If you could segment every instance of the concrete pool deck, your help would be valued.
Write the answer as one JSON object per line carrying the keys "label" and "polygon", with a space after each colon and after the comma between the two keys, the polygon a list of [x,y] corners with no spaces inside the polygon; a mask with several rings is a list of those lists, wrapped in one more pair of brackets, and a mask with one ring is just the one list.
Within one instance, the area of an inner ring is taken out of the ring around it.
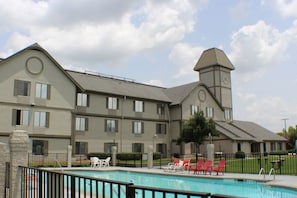
{"label": "concrete pool deck", "polygon": [[[222,178],[229,179],[233,179],[254,180],[264,182],[268,185],[282,187],[291,188],[297,191],[297,176],[283,175],[275,175],[275,179],[273,174],[270,176],[266,174],[264,179],[264,175],[252,174],[245,174],[227,173],[223,174],[225,175],[219,174],[218,176],[213,173],[212,175],[206,174],[208,175],[199,174],[195,175],[191,172],[190,174],[188,171],[166,172],[162,169],[158,168],[139,168],[119,167],[115,167],[93,168],[83,168],[79,167],[81,168],[72,168],[69,170],[97,170],[101,171],[108,170],[115,170],[132,171],[148,173],[154,173],[171,175],[196,177],[207,178],[224,179]],[[67,171],[67,168],[63,169]]]}

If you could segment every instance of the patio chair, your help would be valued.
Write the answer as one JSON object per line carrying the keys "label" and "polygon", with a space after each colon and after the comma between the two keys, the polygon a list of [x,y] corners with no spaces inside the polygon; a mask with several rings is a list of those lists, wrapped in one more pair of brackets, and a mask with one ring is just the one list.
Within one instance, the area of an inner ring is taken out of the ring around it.
{"label": "patio chair", "polygon": [[100,166],[105,167],[109,167],[110,162],[111,158],[112,157],[108,157],[104,160],[102,160],[102,165]]}
{"label": "patio chair", "polygon": [[198,160],[195,166],[189,166],[189,172],[192,171],[193,171],[193,174],[196,174],[200,172],[201,170],[202,172],[202,168],[204,164],[204,160],[200,159],[201,160]]}
{"label": "patio chair", "polygon": [[174,161],[172,162],[170,162],[166,165],[168,166],[163,166],[162,169],[166,172],[172,171],[174,168],[174,166],[178,165],[180,160],[178,159],[174,159]]}
{"label": "patio chair", "polygon": [[219,164],[211,169],[213,170],[211,171],[216,172],[216,176],[217,175],[221,172],[223,175],[224,173],[224,172],[226,165],[226,161],[224,160],[220,160]]}
{"label": "patio chair", "polygon": [[179,163],[175,164],[174,163],[173,170],[174,171],[176,171],[174,172],[184,170],[184,161],[183,160],[179,160]]}
{"label": "patio chair", "polygon": [[201,169],[202,169],[201,172],[202,170],[205,175],[207,172],[211,175],[212,167],[213,167],[212,162],[212,160],[206,160],[204,164]]}
{"label": "patio chair", "polygon": [[188,170],[190,165],[190,159],[184,159],[183,164],[183,170]]}
{"label": "patio chair", "polygon": [[91,157],[90,159],[91,163],[91,167],[100,167],[101,166],[100,161],[98,157]]}

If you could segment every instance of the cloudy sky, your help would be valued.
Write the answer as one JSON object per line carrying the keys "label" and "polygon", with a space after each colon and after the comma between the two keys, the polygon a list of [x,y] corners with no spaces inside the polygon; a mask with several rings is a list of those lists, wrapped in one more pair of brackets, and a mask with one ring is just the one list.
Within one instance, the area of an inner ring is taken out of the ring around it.
{"label": "cloudy sky", "polygon": [[291,0],[231,0],[225,1],[217,0],[47,0],[0,0],[0,57],[4,58],[36,42],[44,48],[65,68],[74,70],[94,72],[129,78],[139,82],[147,83],[167,87],[171,87],[199,80],[198,74],[192,70],[202,51],[214,47],[224,50],[236,69],[232,73],[234,119],[253,121],[275,132],[283,130],[284,126],[295,126],[297,122],[297,50],[297,1]]}

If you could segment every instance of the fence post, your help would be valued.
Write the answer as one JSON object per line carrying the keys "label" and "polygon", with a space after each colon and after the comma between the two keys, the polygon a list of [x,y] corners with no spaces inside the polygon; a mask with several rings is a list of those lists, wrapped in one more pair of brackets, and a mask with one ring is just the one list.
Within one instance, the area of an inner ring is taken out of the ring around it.
{"label": "fence post", "polygon": [[14,130],[10,135],[9,144],[10,142],[10,181],[9,185],[10,189],[9,197],[12,198],[16,197],[20,197],[20,175],[18,175],[19,171],[19,166],[27,166],[28,164],[27,152],[28,153],[29,138],[26,131],[22,130]]}
{"label": "fence post", "polygon": [[131,183],[127,185],[126,196],[128,198],[135,198],[135,189],[133,185],[135,184]]}
{"label": "fence post", "polygon": [[241,159],[242,164],[241,162],[242,166],[241,169],[242,167],[242,173],[244,173],[244,168],[243,161],[244,163],[244,158],[241,158]]}
{"label": "fence post", "polygon": [[72,145],[68,145],[67,150],[67,166],[69,169],[72,165]]}
{"label": "fence post", "polygon": [[7,177],[6,170],[6,164],[8,160],[8,157],[7,144],[3,143],[0,142],[0,173],[0,197],[5,197],[6,185],[5,187],[6,179],[6,175]]}

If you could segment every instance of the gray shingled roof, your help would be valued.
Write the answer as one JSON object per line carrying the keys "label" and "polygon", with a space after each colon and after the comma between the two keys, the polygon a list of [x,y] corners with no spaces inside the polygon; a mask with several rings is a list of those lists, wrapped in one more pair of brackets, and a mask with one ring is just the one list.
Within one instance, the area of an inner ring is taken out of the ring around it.
{"label": "gray shingled roof", "polygon": [[171,102],[171,100],[166,96],[164,92],[163,92],[165,88],[138,83],[130,81],[121,80],[97,75],[78,72],[72,71],[67,71],[72,77],[74,79],[86,90],[89,91],[99,92],[102,93],[118,95],[131,97],[148,99],[166,102]]}
{"label": "gray shingled roof", "polygon": [[198,80],[197,82],[195,82],[179,86],[171,88],[165,89],[164,88],[164,93],[169,97],[172,102],[171,105],[181,104],[185,97],[187,97],[192,90],[196,88],[199,84]]}
{"label": "gray shingled roof", "polygon": [[219,121],[215,121],[216,125],[216,130],[223,134],[231,139],[235,140],[256,141],[254,142],[271,141],[286,141],[286,139],[261,126],[257,124],[252,122],[246,121],[233,120],[232,122]]}
{"label": "gray shingled roof", "polygon": [[200,57],[194,68],[195,71],[198,71],[204,68],[212,66],[219,65],[225,67],[229,69],[234,70],[234,66],[233,65],[225,54],[224,51],[221,50],[216,48],[210,48],[212,49],[205,50]]}

